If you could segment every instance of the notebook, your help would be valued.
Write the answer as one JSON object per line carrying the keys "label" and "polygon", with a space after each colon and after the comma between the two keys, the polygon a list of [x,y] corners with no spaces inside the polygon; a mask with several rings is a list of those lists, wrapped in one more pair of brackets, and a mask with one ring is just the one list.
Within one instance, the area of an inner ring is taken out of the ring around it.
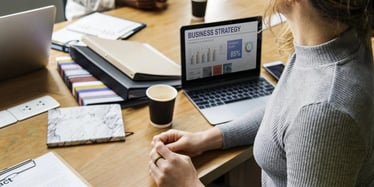
{"label": "notebook", "polygon": [[260,76],[261,61],[262,21],[262,17],[254,17],[193,25],[184,26],[180,28],[181,44],[182,88],[185,94],[210,124],[217,125],[231,121],[261,105],[265,105],[274,88],[266,79]]}
{"label": "notebook", "polygon": [[48,64],[52,33],[55,16],[56,8],[53,6],[44,7],[8,15],[0,17],[0,41],[0,81],[14,77],[45,67]]}
{"label": "notebook", "polygon": [[47,144],[48,147],[54,147],[101,143],[119,141],[125,141],[125,129],[120,106],[119,104],[102,104],[104,105],[81,106],[69,107],[52,109],[48,111],[48,121]]}
{"label": "notebook", "polygon": [[140,81],[165,80],[173,80],[180,79],[180,65],[174,62],[160,52],[155,48],[148,44],[134,41],[126,41],[106,39],[93,36],[83,36],[81,40],[91,49],[100,55],[114,66],[120,70],[133,80]]}
{"label": "notebook", "polygon": [[126,39],[142,29],[146,27],[146,24],[136,21],[126,19],[104,14],[103,13],[96,12],[85,16],[79,19],[73,23],[57,31],[52,34],[52,48],[60,51],[69,52],[70,45],[80,44],[81,37],[85,35],[95,36],[101,38],[113,40],[121,40]]}

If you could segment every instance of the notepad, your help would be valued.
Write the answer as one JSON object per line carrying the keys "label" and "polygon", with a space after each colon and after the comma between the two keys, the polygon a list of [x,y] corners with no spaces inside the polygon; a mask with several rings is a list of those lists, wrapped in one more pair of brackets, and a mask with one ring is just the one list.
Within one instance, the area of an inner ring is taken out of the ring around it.
{"label": "notepad", "polygon": [[104,39],[102,38],[90,36],[83,36],[82,41],[91,49],[114,66],[124,73],[133,80],[140,81],[165,80],[175,80],[180,79],[181,73],[180,65],[176,63],[163,54],[155,48],[150,45],[146,43],[137,42],[133,41],[124,41]]}
{"label": "notepad", "polygon": [[34,159],[30,159],[0,171],[0,186],[50,186],[83,187],[92,186],[83,178],[71,167],[60,157],[54,152],[49,152],[39,157]]}
{"label": "notepad", "polygon": [[122,117],[121,108],[119,104],[109,104],[105,105],[82,106],[59,108],[48,111],[48,127],[47,146],[49,147],[68,146],[84,144],[105,143],[103,142],[125,141],[125,129]]}
{"label": "notepad", "polygon": [[52,34],[52,48],[63,51],[67,52],[70,45],[75,44],[80,41],[83,35],[89,35],[112,40],[121,39],[125,39],[146,26],[144,23],[139,22],[108,15],[102,13],[96,12],[81,18],[73,23],[62,29],[57,31]]}

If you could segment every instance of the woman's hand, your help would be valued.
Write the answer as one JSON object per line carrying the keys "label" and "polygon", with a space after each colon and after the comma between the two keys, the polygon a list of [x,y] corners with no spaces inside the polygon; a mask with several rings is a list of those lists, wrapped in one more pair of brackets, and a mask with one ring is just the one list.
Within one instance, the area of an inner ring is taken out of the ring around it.
{"label": "woman's hand", "polygon": [[220,148],[222,147],[222,136],[221,131],[217,128],[212,128],[206,131],[198,132],[194,133],[176,130],[172,129],[166,132],[164,132],[158,135],[154,136],[152,143],[153,147],[156,142],[160,141],[168,147],[171,151],[180,153],[185,154],[191,156],[195,156],[200,154],[208,150]]}
{"label": "woman's hand", "polygon": [[191,187],[204,186],[199,179],[196,171],[191,160],[188,156],[176,153],[173,152],[160,141],[154,140],[154,146],[150,154],[151,160],[149,164],[150,174],[153,178],[157,185],[161,187],[176,187],[174,186],[183,187]]}
{"label": "woman's hand", "polygon": [[[193,133],[176,130],[173,129],[155,136],[152,141],[153,148],[150,153],[151,160],[149,164],[150,174],[153,178],[158,186],[176,186],[180,187],[187,186],[187,187],[194,186],[203,186],[203,184],[199,181],[198,176],[189,156],[186,155],[194,156],[198,155],[205,151],[222,147],[222,142],[223,140],[221,131],[217,128],[212,128],[205,131]],[[178,154],[183,153],[188,155]]]}
{"label": "woman's hand", "polygon": [[204,151],[199,146],[202,142],[201,136],[200,136],[196,133],[192,133],[183,131],[175,130],[173,130],[173,129],[155,136],[154,137],[152,143],[154,147],[156,143],[160,141],[168,147],[171,151],[176,152],[177,152],[191,156],[195,156],[200,154]]}

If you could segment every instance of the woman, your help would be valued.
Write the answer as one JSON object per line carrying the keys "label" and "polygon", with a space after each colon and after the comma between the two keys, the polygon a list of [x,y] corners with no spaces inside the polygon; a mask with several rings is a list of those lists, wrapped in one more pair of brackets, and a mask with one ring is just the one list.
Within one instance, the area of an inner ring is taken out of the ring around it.
{"label": "woman", "polygon": [[151,175],[159,186],[202,186],[189,157],[184,155],[194,156],[208,150],[253,144],[255,160],[262,169],[262,186],[374,186],[374,102],[373,57],[370,39],[373,29],[373,0],[272,0],[265,14],[282,13],[287,19],[287,23],[291,34],[285,33],[282,37],[284,46],[293,46],[294,52],[290,57],[285,70],[266,108],[262,110],[251,112],[239,119],[226,124],[220,125],[202,132],[192,133],[174,130],[163,133],[154,137],[152,144],[151,159],[149,166]]}

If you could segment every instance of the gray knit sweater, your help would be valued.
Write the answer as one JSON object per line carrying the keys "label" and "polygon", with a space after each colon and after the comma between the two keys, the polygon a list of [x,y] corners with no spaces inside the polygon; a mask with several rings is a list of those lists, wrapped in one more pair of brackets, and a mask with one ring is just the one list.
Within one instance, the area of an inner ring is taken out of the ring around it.
{"label": "gray knit sweater", "polygon": [[374,104],[373,57],[371,48],[359,42],[354,30],[349,30],[337,38],[321,45],[310,47],[295,45],[295,53],[290,58],[283,75],[265,109],[250,112],[241,118],[229,123],[217,126],[222,130],[224,140],[224,148],[242,145],[253,144],[255,160],[262,169],[262,186],[340,186],[374,186]]}

